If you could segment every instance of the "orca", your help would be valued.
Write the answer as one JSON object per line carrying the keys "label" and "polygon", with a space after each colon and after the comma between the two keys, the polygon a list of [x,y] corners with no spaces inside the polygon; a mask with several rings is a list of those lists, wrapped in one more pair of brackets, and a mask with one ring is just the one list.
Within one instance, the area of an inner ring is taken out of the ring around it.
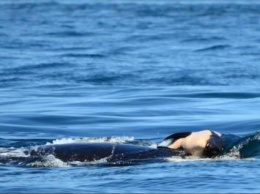
{"label": "orca", "polygon": [[221,137],[221,134],[217,132],[209,130],[202,130],[204,131],[190,132],[185,132],[175,133],[167,137],[155,148],[144,146],[128,144],[110,143],[79,143],[57,144],[41,145],[36,147],[32,147],[24,152],[32,157],[43,157],[48,155],[52,155],[64,162],[71,162],[75,161],[86,162],[90,162],[102,159],[106,159],[107,162],[111,163],[115,163],[119,162],[140,160],[151,159],[162,159],[166,157],[178,156],[183,157],[188,156],[205,157],[212,158],[218,156],[221,152],[224,143]]}
{"label": "orca", "polygon": [[96,161],[102,159],[106,159],[107,162],[112,163],[141,160],[150,159],[157,159],[179,155],[184,154],[182,150],[175,150],[167,148],[153,148],[146,146],[133,145],[129,144],[109,143],[70,143],[66,144],[60,144],[44,145],[36,147],[33,147],[25,151],[25,154],[29,155],[32,157],[42,157],[52,155],[64,162],[71,162],[75,161],[86,162],[91,162]]}
{"label": "orca", "polygon": [[190,132],[185,132],[175,133],[165,138],[163,142],[157,146],[160,147],[165,147],[176,150],[177,149],[183,149],[187,155],[190,155],[200,157],[215,157],[219,155],[220,155],[223,150],[224,146],[224,139],[222,138],[222,134],[219,133],[214,131],[208,130],[202,130],[204,131]]}

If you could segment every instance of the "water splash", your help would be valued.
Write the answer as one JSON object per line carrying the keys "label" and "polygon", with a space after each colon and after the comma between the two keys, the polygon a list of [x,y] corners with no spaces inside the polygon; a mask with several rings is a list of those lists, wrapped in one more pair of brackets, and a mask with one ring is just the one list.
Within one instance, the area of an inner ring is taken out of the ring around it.
{"label": "water splash", "polygon": [[248,158],[255,157],[253,158],[260,156],[260,132],[256,132],[256,133],[241,138],[232,144],[232,145],[233,146],[226,150],[222,157],[237,158]]}
{"label": "water splash", "polygon": [[134,137],[125,136],[119,137],[113,136],[111,137],[92,137],[74,138],[68,138],[56,139],[51,142],[46,143],[46,145],[55,144],[60,144],[77,143],[101,143],[105,142],[114,143],[122,143],[134,141]]}
{"label": "water splash", "polygon": [[52,155],[48,155],[42,158],[40,159],[42,160],[37,160],[23,164],[26,166],[31,167],[67,167],[69,166],[68,163],[64,162]]}

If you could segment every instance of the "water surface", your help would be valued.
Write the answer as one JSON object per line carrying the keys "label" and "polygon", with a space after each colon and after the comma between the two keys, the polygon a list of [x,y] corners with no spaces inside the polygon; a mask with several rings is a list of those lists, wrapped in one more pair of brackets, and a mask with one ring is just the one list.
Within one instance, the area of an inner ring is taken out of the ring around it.
{"label": "water surface", "polygon": [[[225,134],[232,134],[246,139],[246,143],[234,144],[234,153],[215,159],[169,159],[164,162],[143,163],[138,165],[114,166],[104,165],[104,161],[98,161],[94,164],[82,163],[67,164],[51,157],[46,159],[43,163],[15,163],[11,159],[0,163],[1,179],[0,193],[48,193],[84,193],[88,192],[133,193],[202,193],[245,192],[256,193],[260,191],[259,180],[259,163],[260,94],[259,90],[260,76],[259,59],[260,43],[260,5],[258,1],[159,1],[127,1],[116,0],[110,1],[98,0],[76,1],[48,0],[32,1],[28,0],[14,1],[2,0],[0,6],[0,153],[4,154],[13,149],[18,149],[17,158],[24,147],[51,143],[84,142],[95,141],[139,144],[147,146],[154,146],[167,136],[175,132],[205,129],[209,128]],[[246,145],[246,151],[254,150],[250,157],[240,159],[238,151]]]}

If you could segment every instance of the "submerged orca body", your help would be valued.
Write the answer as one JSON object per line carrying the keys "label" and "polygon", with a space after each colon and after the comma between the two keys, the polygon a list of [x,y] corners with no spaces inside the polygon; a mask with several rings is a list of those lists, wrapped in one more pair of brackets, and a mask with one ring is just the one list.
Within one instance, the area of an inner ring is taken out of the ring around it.
{"label": "submerged orca body", "polygon": [[165,138],[164,141],[155,148],[143,146],[127,144],[107,143],[79,143],[61,144],[57,144],[45,145],[34,148],[29,149],[26,153],[33,157],[40,157],[49,155],[53,155],[57,158],[65,162],[79,161],[82,162],[91,162],[96,160],[105,159],[109,162],[131,161],[133,160],[156,159],[175,156],[179,156],[183,157],[187,156],[208,157],[214,157],[220,154],[223,147],[223,142],[220,134],[216,132],[208,130],[196,132],[187,132],[175,133]]}
{"label": "submerged orca body", "polygon": [[49,155],[52,155],[64,162],[80,161],[81,162],[90,162],[102,159],[106,159],[107,161],[112,163],[115,162],[136,160],[151,159],[155,159],[179,155],[184,152],[180,150],[174,150],[167,148],[161,148],[157,149],[144,146],[140,146],[128,144],[104,143],[72,143],[68,144],[60,144],[39,146],[37,149],[33,148],[26,152],[26,154],[30,154],[30,156],[35,157],[41,157]]}

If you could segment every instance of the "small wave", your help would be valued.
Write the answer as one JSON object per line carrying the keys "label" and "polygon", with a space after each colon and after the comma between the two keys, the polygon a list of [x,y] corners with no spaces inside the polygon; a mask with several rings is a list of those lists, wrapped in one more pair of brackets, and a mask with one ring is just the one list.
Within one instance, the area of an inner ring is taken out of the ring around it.
{"label": "small wave", "polygon": [[104,54],[98,54],[82,53],[70,53],[66,54],[62,54],[61,56],[65,57],[76,58],[93,58],[97,59],[104,58],[107,56]]}
{"label": "small wave", "polygon": [[222,41],[226,41],[226,38],[218,36],[211,36],[207,37],[199,36],[193,36],[186,38],[187,37],[180,42],[187,43],[193,43],[191,42],[200,43],[205,43],[203,42],[207,43],[212,42]]}
{"label": "small wave", "polygon": [[53,140],[51,143],[49,142],[45,145],[56,144],[60,144],[77,143],[100,143],[104,142],[117,143],[122,143],[134,141],[134,137],[125,136],[119,137],[111,136],[113,137],[92,137],[74,138],[65,138]]}
{"label": "small wave", "polygon": [[254,158],[258,158],[260,155],[260,132],[255,132],[257,133],[240,138],[231,139],[227,139],[229,145],[227,145],[224,151],[223,155],[219,156],[219,158],[229,159]]}
{"label": "small wave", "polygon": [[222,50],[226,49],[230,47],[230,45],[216,45],[212,46],[200,49],[196,50],[195,51],[195,52],[199,52],[210,51]]}
{"label": "small wave", "polygon": [[180,96],[192,98],[221,98],[240,99],[244,99],[259,98],[260,97],[260,93],[246,92],[248,93],[238,92],[222,92],[214,93],[210,92],[212,93],[198,93],[186,95],[178,95]]}
{"label": "small wave", "polygon": [[240,154],[238,155],[242,158],[259,157],[260,155],[260,132],[258,132],[256,133],[251,135],[244,138],[235,146],[231,149],[231,153],[236,154]]}
{"label": "small wave", "polygon": [[61,32],[56,32],[48,33],[45,35],[49,36],[60,37],[58,38],[63,37],[86,37],[96,35],[93,33],[89,32],[85,32],[69,31],[65,31]]}

